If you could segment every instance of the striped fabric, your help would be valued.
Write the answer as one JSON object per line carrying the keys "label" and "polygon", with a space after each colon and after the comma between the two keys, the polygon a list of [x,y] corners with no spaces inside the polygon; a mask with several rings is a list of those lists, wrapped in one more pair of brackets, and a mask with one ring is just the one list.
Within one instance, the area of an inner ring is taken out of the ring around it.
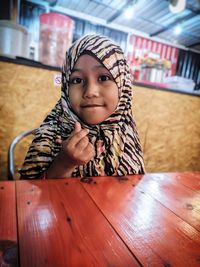
{"label": "striped fabric", "polygon": [[[34,139],[30,147],[20,172],[22,178],[28,179],[39,178],[43,172],[47,170],[53,160],[60,151],[61,146],[55,142],[60,135],[62,140],[67,139],[73,130],[76,121],[80,122],[82,128],[89,128],[89,140],[94,145],[96,153],[94,159],[82,166],[78,166],[72,174],[73,177],[121,175],[144,173],[144,165],[141,147],[132,112],[132,78],[125,58],[121,48],[106,37],[93,35],[89,35],[80,39],[73,44],[67,53],[62,72],[62,85],[61,98],[37,131]],[[72,70],[77,60],[81,54],[89,52],[93,54],[111,73],[119,89],[119,100],[118,105],[114,113],[104,121],[97,125],[87,125],[78,118],[71,108],[69,100],[69,79]]]}

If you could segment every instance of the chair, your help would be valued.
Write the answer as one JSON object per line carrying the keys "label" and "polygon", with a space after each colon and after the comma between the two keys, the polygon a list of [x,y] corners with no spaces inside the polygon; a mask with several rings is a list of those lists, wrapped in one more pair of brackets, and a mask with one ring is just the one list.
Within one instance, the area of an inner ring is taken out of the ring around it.
{"label": "chair", "polygon": [[14,175],[15,171],[14,164],[14,151],[15,147],[19,142],[20,140],[29,135],[34,133],[36,129],[30,129],[32,130],[28,130],[20,134],[14,138],[9,147],[8,152],[8,180],[14,180]]}

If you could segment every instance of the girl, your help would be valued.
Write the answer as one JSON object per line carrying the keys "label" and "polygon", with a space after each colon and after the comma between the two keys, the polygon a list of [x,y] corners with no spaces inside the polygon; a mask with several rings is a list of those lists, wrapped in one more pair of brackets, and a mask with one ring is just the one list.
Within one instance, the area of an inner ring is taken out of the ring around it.
{"label": "girl", "polygon": [[133,86],[129,68],[121,48],[106,37],[92,35],[88,35],[75,42],[68,51],[62,73],[62,87],[61,98],[37,131],[34,139],[30,147],[21,170],[21,178],[53,178],[103,176],[135,174],[144,173],[144,167],[142,151],[132,113],[132,94]]}

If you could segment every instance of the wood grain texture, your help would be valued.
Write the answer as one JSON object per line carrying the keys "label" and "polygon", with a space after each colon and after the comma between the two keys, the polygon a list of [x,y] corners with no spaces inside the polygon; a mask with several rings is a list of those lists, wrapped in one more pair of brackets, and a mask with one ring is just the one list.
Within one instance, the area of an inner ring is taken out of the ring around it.
{"label": "wood grain texture", "polygon": [[196,171],[200,171],[200,122],[200,96],[195,96],[182,94],[136,86],[134,90],[134,100],[133,113],[135,117],[140,135],[142,145],[144,152],[145,163],[147,172],[171,172]]}
{"label": "wood grain texture", "polygon": [[79,183],[77,179],[66,179],[68,180],[36,181],[17,181],[18,224],[20,255],[20,259],[21,267],[33,267],[57,266],[61,267],[86,266],[140,266],[133,256],[104,217],[87,193]]}
{"label": "wood grain texture", "polygon": [[[9,145],[14,138],[19,134],[27,130],[38,127],[46,116],[49,113],[56,103],[60,96],[60,87],[54,87],[53,80],[54,74],[59,72],[37,68],[9,63],[4,62],[0,62],[0,118],[1,116],[0,125],[0,134],[1,138],[0,147],[0,163],[1,167],[0,171],[1,179],[7,179],[7,153]],[[20,143],[15,152],[15,163],[16,171],[21,165],[24,159],[27,150],[32,138],[28,137]]]}
{"label": "wood grain texture", "polygon": [[9,182],[3,181],[5,182],[0,182],[0,266],[4,267],[14,267],[18,266],[18,255],[17,235],[16,212],[16,208],[15,187],[15,183],[13,182]]}
{"label": "wood grain texture", "polygon": [[[177,266],[186,267],[190,266],[195,267],[200,265],[200,235],[199,228],[200,224],[199,215],[199,192],[188,189],[190,188],[180,183],[178,187],[178,179],[174,179],[174,184],[172,180],[174,175],[167,174],[158,176],[153,174],[150,176],[130,176],[119,179],[113,177],[109,177],[94,178],[92,183],[89,184],[81,183],[93,199],[96,204],[100,207],[103,213],[143,266]],[[189,209],[192,202],[193,210]]]}
{"label": "wood grain texture", "polygon": [[[191,181],[194,177],[193,174],[187,173],[187,177],[191,179],[187,181],[190,186],[187,186],[187,183],[183,184],[181,182],[182,174],[177,175],[169,173],[156,173],[154,174],[148,174],[144,176],[141,182],[138,187],[140,189],[145,193],[149,194],[163,205],[173,212],[178,216],[191,225],[199,231],[200,231],[200,187],[198,183],[196,183],[199,179],[196,181],[194,178],[193,183],[196,190],[191,189]],[[183,176],[185,179],[186,175]],[[197,175],[200,177],[200,174]]]}
{"label": "wood grain texture", "polygon": [[200,190],[200,172],[192,172],[194,173],[188,172],[184,172],[186,173],[177,173],[171,174],[172,179],[176,179],[178,183],[180,182],[182,184],[195,191],[199,192]]}

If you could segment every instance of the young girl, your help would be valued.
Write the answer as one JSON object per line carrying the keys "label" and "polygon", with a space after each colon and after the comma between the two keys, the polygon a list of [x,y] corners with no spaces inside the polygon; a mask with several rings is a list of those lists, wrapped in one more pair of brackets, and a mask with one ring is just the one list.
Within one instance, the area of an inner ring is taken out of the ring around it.
{"label": "young girl", "polygon": [[142,151],[132,113],[132,94],[133,86],[129,68],[121,48],[106,37],[92,35],[88,35],[75,42],[68,51],[62,73],[62,89],[61,98],[37,131],[34,139],[29,149],[22,168],[20,171],[22,179],[35,178],[53,178],[103,176],[135,174],[144,173],[144,167]]}

